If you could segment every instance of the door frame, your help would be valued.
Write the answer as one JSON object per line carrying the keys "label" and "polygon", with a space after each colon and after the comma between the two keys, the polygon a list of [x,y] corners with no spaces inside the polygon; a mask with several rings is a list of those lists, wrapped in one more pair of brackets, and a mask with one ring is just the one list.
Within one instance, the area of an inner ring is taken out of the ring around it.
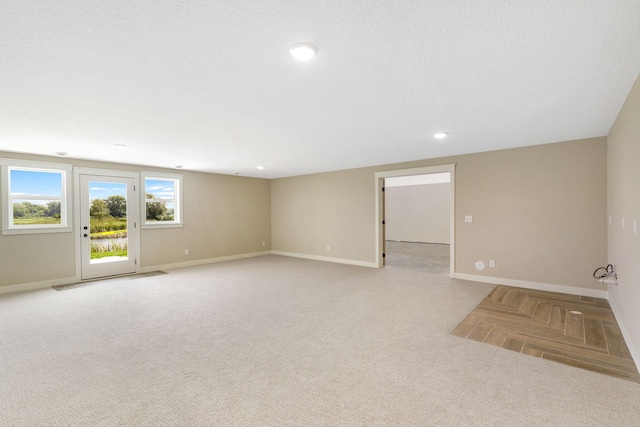
{"label": "door frame", "polygon": [[384,266],[383,251],[385,246],[382,220],[385,214],[382,193],[385,178],[440,173],[450,172],[450,189],[451,193],[450,202],[450,277],[454,278],[455,272],[455,174],[456,164],[439,165],[415,168],[375,172],[375,256],[377,268]]}
{"label": "door frame", "polygon": [[[74,193],[74,219],[75,245],[76,259],[75,263],[76,267],[76,277],[82,282],[82,262],[81,211],[81,199],[80,176],[85,175],[99,176],[107,178],[111,177],[132,178],[136,187],[140,190],[140,173],[127,171],[88,168],[82,167],[73,167]],[[135,257],[136,261],[135,266],[135,273],[140,273],[140,227],[138,223],[140,222],[139,208],[140,204],[140,198],[136,194],[130,202],[133,209],[133,216],[135,223],[131,230],[133,237],[137,242],[134,249],[130,254]],[[86,279],[86,281],[97,280],[95,279]]]}

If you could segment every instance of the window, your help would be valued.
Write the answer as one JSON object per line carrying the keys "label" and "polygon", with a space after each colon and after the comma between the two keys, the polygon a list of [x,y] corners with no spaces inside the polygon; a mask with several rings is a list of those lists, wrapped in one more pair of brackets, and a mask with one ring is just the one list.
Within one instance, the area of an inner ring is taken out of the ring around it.
{"label": "window", "polygon": [[70,220],[70,183],[67,176],[71,169],[71,165],[48,163],[30,162],[6,159],[0,159],[2,182],[2,234],[43,233],[52,232],[71,231]]}
{"label": "window", "polygon": [[145,227],[177,227],[182,226],[182,175],[150,172],[142,172],[142,176],[144,181],[144,209],[145,215],[143,223]]}

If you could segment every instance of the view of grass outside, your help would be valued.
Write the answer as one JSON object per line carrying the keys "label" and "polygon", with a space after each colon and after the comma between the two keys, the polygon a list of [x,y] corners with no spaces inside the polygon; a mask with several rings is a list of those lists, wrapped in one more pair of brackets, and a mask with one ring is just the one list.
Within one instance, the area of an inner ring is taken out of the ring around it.
{"label": "view of grass outside", "polygon": [[91,260],[109,257],[128,257],[127,229],[127,223],[126,212],[127,202],[125,197],[121,195],[112,195],[102,199],[96,198],[91,201],[90,216]]}
{"label": "view of grass outside", "polygon": [[174,212],[173,203],[169,203],[156,199],[154,195],[147,193],[146,196],[146,221],[149,222],[170,221],[174,221]]}
{"label": "view of grass outside", "polygon": [[13,202],[13,225],[30,225],[53,224],[61,224],[60,209],[60,201],[51,201],[45,204],[38,204],[27,201]]}
{"label": "view of grass outside", "polygon": [[63,199],[63,171],[39,170],[30,168],[10,167],[9,171],[10,195],[10,202],[13,208],[12,221],[12,226],[61,225],[63,220],[61,216],[61,203]]}

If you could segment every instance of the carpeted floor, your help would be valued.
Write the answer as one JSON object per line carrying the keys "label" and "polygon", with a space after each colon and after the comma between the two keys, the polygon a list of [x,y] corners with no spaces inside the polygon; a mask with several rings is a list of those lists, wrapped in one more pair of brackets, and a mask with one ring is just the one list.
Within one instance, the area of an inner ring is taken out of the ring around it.
{"label": "carpeted floor", "polygon": [[0,424],[11,426],[148,426],[171,425],[210,426],[416,425],[437,426],[636,426],[640,417],[640,384],[526,356],[448,334],[489,292],[494,286],[451,279],[443,275],[398,268],[375,269],[274,256],[266,256],[177,270],[136,280],[118,279],[60,292],[51,289],[0,296]]}

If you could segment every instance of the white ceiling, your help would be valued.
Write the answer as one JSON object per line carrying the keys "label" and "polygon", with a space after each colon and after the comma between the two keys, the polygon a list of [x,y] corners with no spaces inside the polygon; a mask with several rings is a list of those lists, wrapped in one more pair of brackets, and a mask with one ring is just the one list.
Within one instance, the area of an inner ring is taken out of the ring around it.
{"label": "white ceiling", "polygon": [[[640,0],[611,0],[516,1],[510,0],[379,0],[375,1],[337,0],[194,0],[98,1],[4,0],[0,9],[0,150],[51,155],[63,150],[69,157],[166,167],[184,165],[184,169],[272,178],[606,135],[640,70]],[[296,62],[287,49],[296,42],[311,42],[319,48],[318,55],[307,63]],[[439,130],[450,134],[444,141],[432,138]],[[114,149],[114,144],[126,144],[125,150]]]}

